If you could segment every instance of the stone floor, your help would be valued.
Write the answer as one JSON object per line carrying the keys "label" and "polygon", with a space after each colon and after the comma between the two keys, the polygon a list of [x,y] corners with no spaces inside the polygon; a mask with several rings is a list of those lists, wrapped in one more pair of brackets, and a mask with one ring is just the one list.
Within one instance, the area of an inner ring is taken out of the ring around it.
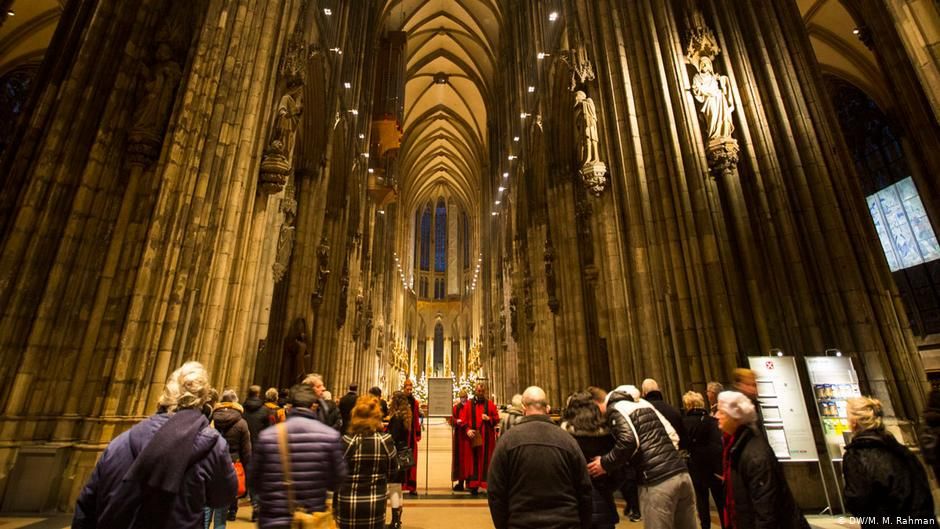
{"label": "stone floor", "polygon": [[[472,498],[466,493],[456,494],[451,491],[450,470],[450,429],[439,419],[431,419],[429,429],[425,436],[426,443],[420,444],[419,465],[419,497],[406,496],[403,523],[404,529],[436,529],[448,527],[472,527],[476,529],[493,528],[484,494],[477,498]],[[65,514],[46,517],[0,517],[0,529],[68,529],[71,518]],[[811,525],[818,529],[836,529],[857,528],[858,526],[840,522],[839,517],[809,516]],[[250,522],[251,507],[245,504],[239,509],[238,519],[226,525],[232,529],[249,529],[256,526]],[[639,529],[643,527],[642,522],[632,523],[623,518],[617,529]],[[717,513],[712,511],[713,528],[719,527]],[[623,503],[618,501],[619,509],[623,511]]]}

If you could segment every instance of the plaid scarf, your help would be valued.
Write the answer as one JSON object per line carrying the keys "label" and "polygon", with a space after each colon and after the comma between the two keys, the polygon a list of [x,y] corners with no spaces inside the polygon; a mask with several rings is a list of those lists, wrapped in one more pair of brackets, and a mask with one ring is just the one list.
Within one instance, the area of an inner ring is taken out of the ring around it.
{"label": "plaid scarf", "polygon": [[730,452],[737,435],[729,435],[723,432],[722,436],[723,440],[723,471],[722,476],[725,489],[725,497],[723,517],[724,525],[725,529],[734,529],[735,509],[735,504],[733,492],[731,461]]}

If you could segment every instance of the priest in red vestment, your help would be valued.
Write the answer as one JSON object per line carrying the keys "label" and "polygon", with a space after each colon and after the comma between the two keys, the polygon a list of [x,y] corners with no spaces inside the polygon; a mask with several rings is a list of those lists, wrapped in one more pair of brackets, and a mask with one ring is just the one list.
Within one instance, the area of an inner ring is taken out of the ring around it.
{"label": "priest in red vestment", "polygon": [[458,394],[459,400],[453,407],[451,422],[453,428],[452,445],[452,481],[458,482],[453,487],[453,491],[464,491],[464,482],[473,473],[473,468],[471,448],[471,443],[463,427],[464,423],[462,417],[463,409],[467,406],[468,394],[466,390],[461,390]]}
{"label": "priest in red vestment", "polygon": [[406,473],[405,481],[402,485],[403,490],[408,491],[410,495],[417,495],[417,465],[419,454],[418,443],[421,439],[421,419],[420,402],[414,397],[413,392],[414,386],[412,381],[409,379],[404,382],[402,390],[406,396],[412,407],[412,427],[408,434],[408,445],[411,449],[414,457],[415,465],[409,468]]}
{"label": "priest in red vestment", "polygon": [[471,474],[467,479],[467,486],[472,494],[476,495],[479,487],[486,489],[486,479],[490,461],[496,444],[496,426],[499,422],[498,411],[494,403],[487,398],[487,387],[482,383],[478,383],[474,391],[475,395],[463,408],[461,415],[462,428],[471,445]]}

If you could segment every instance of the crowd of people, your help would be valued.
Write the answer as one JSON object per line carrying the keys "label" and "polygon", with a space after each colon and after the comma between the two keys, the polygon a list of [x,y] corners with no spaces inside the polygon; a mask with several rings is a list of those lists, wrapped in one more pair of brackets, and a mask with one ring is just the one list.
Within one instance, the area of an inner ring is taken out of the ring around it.
{"label": "crowd of people", "polygon": [[[658,383],[653,379],[608,390],[593,386],[570,395],[556,420],[543,390],[533,385],[514,397],[502,415],[482,382],[469,394],[461,391],[452,409],[452,488],[477,496],[484,489],[496,529],[613,529],[621,518],[613,497],[619,490],[627,503],[624,515],[650,529],[711,529],[711,501],[715,505],[722,529],[809,528],[765,435],[754,372],[739,368],[728,391],[716,382],[708,383],[705,396],[692,390],[682,395],[682,410],[666,402]],[[235,517],[240,495],[250,497],[253,519],[262,529],[293,528],[328,517],[341,529],[401,529],[404,493],[416,494],[418,446],[422,428],[422,408],[410,379],[386,401],[378,387],[360,395],[357,384],[349,384],[347,394],[333,401],[320,375],[311,374],[287,391],[250,386],[242,403],[234,389],[215,392],[202,365],[189,361],[169,376],[155,414],[115,438],[103,453],[76,503],[73,529],[143,527],[222,528]],[[915,455],[885,430],[883,405],[875,399],[860,397],[848,401],[848,419],[853,435],[843,459],[845,504],[853,515],[866,517],[862,527],[884,527],[884,519],[936,521],[927,473]],[[940,414],[940,394],[930,397],[938,406],[932,413]],[[924,447],[928,462],[938,459]]]}

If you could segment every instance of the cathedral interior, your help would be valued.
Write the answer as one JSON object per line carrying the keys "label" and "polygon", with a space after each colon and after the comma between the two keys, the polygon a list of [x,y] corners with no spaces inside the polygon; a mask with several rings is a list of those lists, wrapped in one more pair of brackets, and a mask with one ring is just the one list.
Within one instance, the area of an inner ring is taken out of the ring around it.
{"label": "cathedral interior", "polygon": [[[480,376],[501,404],[530,384],[544,387],[554,407],[588,384],[609,388],[654,377],[672,402],[760,356],[851,358],[862,393],[880,398],[900,430],[910,432],[920,419],[932,381],[940,381],[940,79],[940,6],[930,0],[192,0],[0,0],[0,495],[3,511],[69,509],[106,443],[153,411],[168,374],[188,359],[204,363],[218,388],[287,387],[315,371],[338,396],[350,381],[392,392],[407,378]],[[813,482],[835,482],[837,475],[821,464],[793,478],[809,484],[800,502],[812,504]]]}

